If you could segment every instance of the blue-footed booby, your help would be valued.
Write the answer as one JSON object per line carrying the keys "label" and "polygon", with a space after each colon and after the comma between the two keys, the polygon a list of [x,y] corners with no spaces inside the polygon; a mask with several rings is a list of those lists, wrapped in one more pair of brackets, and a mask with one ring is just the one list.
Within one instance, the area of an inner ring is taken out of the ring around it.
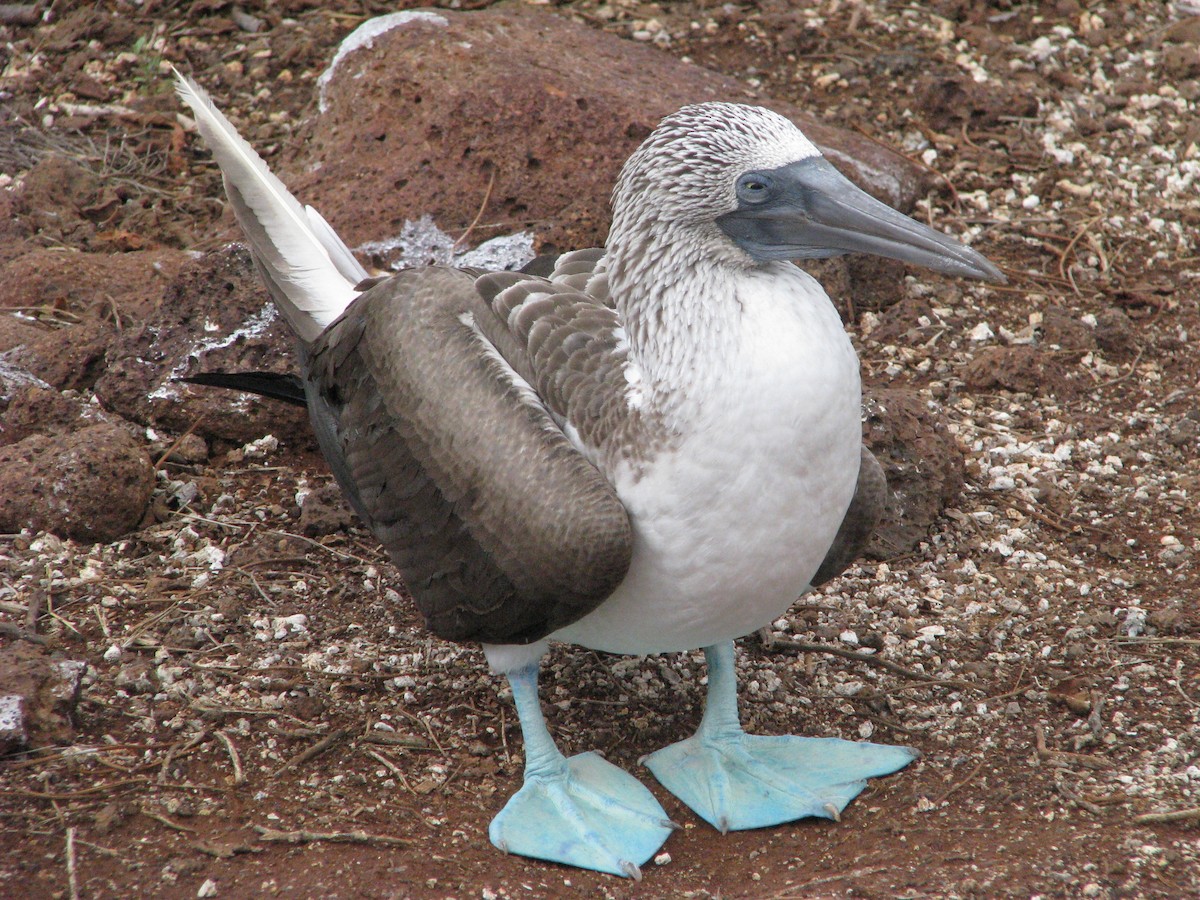
{"label": "blue-footed booby", "polygon": [[809,816],[835,818],[871,777],[895,772],[916,757],[912,749],[824,738],[745,734],[737,710],[733,640],[773,622],[810,586],[835,574],[861,548],[884,495],[877,463],[861,446],[859,360],[821,285],[790,261],[864,251],[955,275],[1001,282],[1003,275],[980,254],[871,198],[838,173],[790,120],[762,108],[715,101],[688,106],[665,118],[624,165],[612,194],[612,226],[604,249],[571,252],[527,271],[497,272],[425,266],[372,280],[320,214],[299,204],[198,87],[180,75],[178,88],[223,173],[225,189],[270,293],[298,339],[303,370],[299,381],[265,391],[296,400],[301,387],[320,446],[350,504],[388,550],[432,632],[451,641],[481,641],[491,667],[509,680],[525,741],[525,782],[490,824],[491,841],[505,851],[636,878],[675,827],[651,792],[631,775],[591,752],[565,759],[547,730],[538,700],[538,664],[551,640],[624,655],[705,649],[710,678],[703,720],[694,736],[649,755],[643,762],[663,786],[721,831],[762,827]]}

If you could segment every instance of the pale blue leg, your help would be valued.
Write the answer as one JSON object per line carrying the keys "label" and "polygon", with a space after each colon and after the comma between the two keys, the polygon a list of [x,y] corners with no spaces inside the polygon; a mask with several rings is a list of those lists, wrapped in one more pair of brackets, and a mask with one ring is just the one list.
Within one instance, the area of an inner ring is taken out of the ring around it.
{"label": "pale blue leg", "polygon": [[651,754],[643,762],[668,790],[721,832],[763,827],[811,816],[837,819],[844,808],[866,785],[866,778],[894,773],[917,757],[917,752],[908,748],[828,738],[747,735],[739,725],[733,643],[729,642],[705,648],[709,681],[704,714],[696,735]]}
{"label": "pale blue leg", "polygon": [[566,759],[555,745],[547,729],[538,698],[537,664],[508,674],[524,738],[526,758],[524,784],[491,823],[489,833],[492,843],[506,852],[639,879],[641,875],[639,866],[651,858],[675,827],[651,792],[633,777],[591,751]]}

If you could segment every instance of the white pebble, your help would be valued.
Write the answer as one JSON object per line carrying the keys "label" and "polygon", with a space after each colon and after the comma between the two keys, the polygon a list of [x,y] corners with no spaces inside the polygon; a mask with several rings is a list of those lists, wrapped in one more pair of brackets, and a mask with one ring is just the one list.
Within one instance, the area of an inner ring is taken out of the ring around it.
{"label": "white pebble", "polygon": [[851,697],[856,695],[862,691],[864,684],[858,681],[847,681],[849,682],[834,684],[832,688],[833,693],[842,697]]}
{"label": "white pebble", "polygon": [[945,628],[940,625],[929,625],[918,629],[919,633],[927,639],[931,640],[934,638],[944,636],[946,632]]}
{"label": "white pebble", "polygon": [[980,322],[970,331],[968,336],[971,341],[978,342],[989,340],[995,336],[993,331],[987,322]]}
{"label": "white pebble", "polygon": [[216,897],[218,893],[216,883],[211,879],[206,879],[197,891],[197,898],[209,898]]}
{"label": "white pebble", "polygon": [[261,438],[246,444],[242,448],[242,452],[246,457],[255,458],[262,458],[278,449],[279,443],[278,439],[269,434]]}

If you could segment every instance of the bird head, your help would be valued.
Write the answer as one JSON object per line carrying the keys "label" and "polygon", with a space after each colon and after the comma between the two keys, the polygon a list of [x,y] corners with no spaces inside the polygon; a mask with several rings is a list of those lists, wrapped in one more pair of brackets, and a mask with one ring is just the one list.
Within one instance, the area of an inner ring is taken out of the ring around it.
{"label": "bird head", "polygon": [[1003,283],[1004,275],[981,254],[872,198],[839,173],[790,120],[762,107],[714,102],[687,106],[663,120],[627,162],[614,189],[611,245],[636,232],[663,232],[675,240],[686,234],[707,252],[749,265],[789,259],[824,258],[858,251],[895,259],[953,275]]}

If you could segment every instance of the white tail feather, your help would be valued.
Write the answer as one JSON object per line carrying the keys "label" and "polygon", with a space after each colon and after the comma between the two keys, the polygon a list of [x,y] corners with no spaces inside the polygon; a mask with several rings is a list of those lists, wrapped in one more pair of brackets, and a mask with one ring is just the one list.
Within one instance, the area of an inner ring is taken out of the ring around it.
{"label": "white tail feather", "polygon": [[203,89],[176,71],[178,96],[193,110],[198,128],[222,171],[227,196],[277,305],[297,336],[310,343],[357,297],[353,287],[367,274],[351,255],[349,249],[316,211],[302,206],[212,102]]}
{"label": "white tail feather", "polygon": [[361,265],[344,242],[315,207],[307,205],[304,208],[311,228],[328,253],[331,260],[342,275],[356,284],[370,277],[370,273]]}

